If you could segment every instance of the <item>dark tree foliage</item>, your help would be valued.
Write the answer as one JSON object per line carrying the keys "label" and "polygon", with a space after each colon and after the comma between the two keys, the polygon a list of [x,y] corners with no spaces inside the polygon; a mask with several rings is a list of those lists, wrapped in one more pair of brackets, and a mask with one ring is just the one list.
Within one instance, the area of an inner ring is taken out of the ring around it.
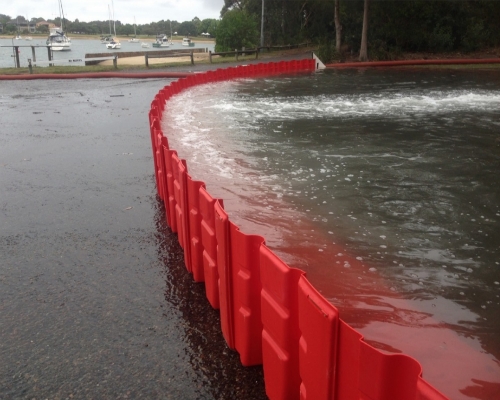
{"label": "dark tree foliage", "polygon": [[[496,0],[370,0],[368,36],[368,53],[371,58],[385,59],[402,51],[471,51],[482,48],[500,45],[500,1]],[[319,43],[335,41],[334,8],[334,0],[265,0],[264,25],[265,44],[285,44],[308,40]],[[340,0],[340,17],[343,47],[355,53],[359,53],[363,20],[364,0]],[[260,27],[262,0],[226,0],[221,15],[230,10],[244,10],[255,18]]]}
{"label": "dark tree foliage", "polygon": [[217,31],[215,51],[218,52],[232,51],[236,49],[247,48],[253,48],[258,44],[259,32],[257,24],[253,16],[245,11],[234,9],[225,13],[217,27]]}

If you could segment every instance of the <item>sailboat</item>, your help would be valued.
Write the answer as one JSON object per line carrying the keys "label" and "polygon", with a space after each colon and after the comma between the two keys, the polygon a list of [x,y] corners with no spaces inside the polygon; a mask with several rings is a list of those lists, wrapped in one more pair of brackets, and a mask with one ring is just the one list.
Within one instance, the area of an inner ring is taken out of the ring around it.
{"label": "sailboat", "polygon": [[114,14],[114,3],[112,0],[112,8],[113,20],[113,24],[114,36],[109,43],[106,44],[106,48],[109,49],[119,49],[121,48],[121,44],[119,40],[116,37],[116,22]]}
{"label": "sailboat", "polygon": [[71,41],[66,36],[64,32],[63,22],[64,20],[64,15],[62,3],[62,0],[58,0],[59,6],[59,10],[61,23],[61,27],[50,28],[49,35],[46,41],[46,45],[52,49],[50,50],[57,51],[71,51]]}
{"label": "sailboat", "polygon": [[19,35],[19,28],[18,17],[16,20],[17,29],[18,33],[17,33],[15,38],[13,39],[20,40],[22,39],[22,36]]}
{"label": "sailboat", "polygon": [[101,35],[101,36],[100,40],[102,44],[106,44],[110,42],[112,40],[113,36],[112,37],[111,22],[111,13],[110,8],[108,3],[108,13],[109,31],[109,35]]}
{"label": "sailboat", "polygon": [[139,39],[135,36],[137,36],[136,31],[136,25],[135,16],[134,18],[134,37],[130,39],[129,40],[130,43],[139,43]]}

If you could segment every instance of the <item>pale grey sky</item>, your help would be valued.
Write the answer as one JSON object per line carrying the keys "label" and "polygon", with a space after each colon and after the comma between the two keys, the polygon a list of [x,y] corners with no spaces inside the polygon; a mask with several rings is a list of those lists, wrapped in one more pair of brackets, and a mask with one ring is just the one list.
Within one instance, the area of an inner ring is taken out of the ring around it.
{"label": "pale grey sky", "polygon": [[[142,24],[162,20],[176,20],[180,22],[189,21],[196,17],[202,20],[208,18],[219,18],[225,0],[113,0],[115,18],[123,23],[134,23],[134,16],[138,24]],[[26,18],[41,17],[45,19],[52,19],[59,16],[58,0],[16,0],[14,1],[2,1],[0,13],[14,17],[21,15]],[[108,5],[112,7],[112,0],[62,0],[63,9],[65,18],[73,21],[77,18],[81,21],[108,20]]]}

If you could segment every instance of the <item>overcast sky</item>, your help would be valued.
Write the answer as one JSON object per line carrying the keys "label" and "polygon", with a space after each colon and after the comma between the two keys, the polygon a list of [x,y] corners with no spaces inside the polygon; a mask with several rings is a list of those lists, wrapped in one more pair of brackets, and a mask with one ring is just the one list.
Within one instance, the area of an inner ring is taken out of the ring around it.
{"label": "overcast sky", "polygon": [[[175,20],[179,22],[190,21],[196,16],[200,19],[219,18],[221,10],[224,4],[224,0],[113,0],[115,18],[123,23],[134,23],[134,16],[138,25],[163,20]],[[8,15],[14,18],[21,15],[28,19],[40,17],[46,19],[52,19],[59,16],[58,0],[3,0],[0,9],[0,13]],[[62,0],[63,9],[65,18],[73,21],[77,18],[81,21],[89,22],[95,20],[108,20],[108,5],[112,7],[112,0]]]}

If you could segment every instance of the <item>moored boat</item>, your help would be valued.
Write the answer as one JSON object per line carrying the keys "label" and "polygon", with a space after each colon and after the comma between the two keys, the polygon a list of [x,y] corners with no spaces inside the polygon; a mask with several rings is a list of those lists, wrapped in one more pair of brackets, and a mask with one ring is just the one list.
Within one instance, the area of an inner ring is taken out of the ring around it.
{"label": "moored boat", "polygon": [[54,28],[50,28],[50,32],[48,37],[46,41],[47,46],[48,46],[54,51],[71,51],[71,42],[66,36],[63,31],[59,26]]}
{"label": "moored boat", "polygon": [[160,47],[169,47],[169,42],[168,37],[164,34],[157,34],[155,43],[154,41],[152,46],[157,48]]}
{"label": "moored boat", "polygon": [[182,44],[183,46],[194,47],[195,43],[190,40],[192,39],[185,37],[184,37],[182,41]]}
{"label": "moored boat", "polygon": [[119,49],[121,48],[121,44],[119,40],[118,39],[114,37],[115,38],[112,38],[110,42],[106,44],[106,48],[109,49]]}
{"label": "moored boat", "polygon": [[139,43],[139,39],[137,37],[136,29],[135,16],[134,18],[134,37],[130,39],[129,40],[130,43]]}
{"label": "moored boat", "polygon": [[121,48],[121,44],[119,40],[116,37],[116,22],[114,14],[114,4],[112,1],[112,8],[113,24],[114,38],[113,36],[110,42],[106,44],[106,48],[109,49],[119,49]]}
{"label": "moored boat", "polygon": [[48,46],[54,51],[71,51],[71,39],[67,38],[64,32],[63,22],[64,20],[64,16],[62,4],[62,0],[58,0],[59,9],[60,15],[61,27],[56,27],[50,28],[48,37],[46,41],[47,46]]}

